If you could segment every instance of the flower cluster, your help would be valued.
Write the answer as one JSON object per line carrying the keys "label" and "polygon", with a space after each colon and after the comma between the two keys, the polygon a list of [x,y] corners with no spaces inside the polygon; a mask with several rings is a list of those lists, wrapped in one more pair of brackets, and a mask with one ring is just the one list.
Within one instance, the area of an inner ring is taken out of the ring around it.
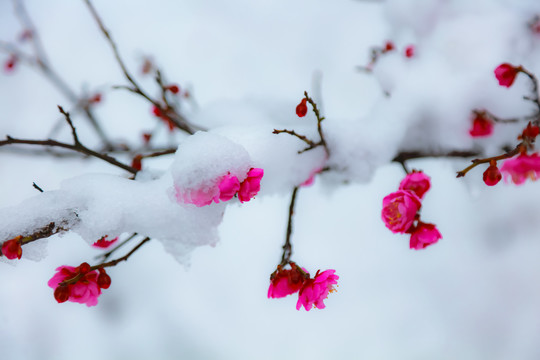
{"label": "flower cluster", "polygon": [[299,268],[294,262],[289,262],[291,269],[285,269],[279,265],[276,271],[271,275],[268,293],[268,298],[281,298],[298,292],[299,297],[297,302],[296,309],[299,310],[303,306],[307,312],[313,308],[324,309],[325,307],[324,301],[330,293],[335,291],[334,285],[336,285],[339,276],[335,275],[335,270],[328,270],[321,272],[319,269],[312,279],[308,272],[304,269]]}
{"label": "flower cluster", "polygon": [[260,190],[260,183],[264,174],[263,168],[251,168],[248,172],[245,179],[241,183],[237,177],[229,173],[225,175],[218,181],[216,185],[209,189],[205,189],[201,188],[188,191],[177,190],[176,196],[179,202],[193,204],[199,207],[209,205],[213,202],[218,203],[221,201],[229,201],[236,195],[241,203],[246,202],[252,199]]}
{"label": "flower cluster", "polygon": [[510,178],[513,183],[517,185],[521,185],[528,179],[535,181],[540,175],[540,155],[536,153],[527,154],[527,149],[532,148],[536,138],[540,133],[540,128],[530,123],[517,138],[523,142],[519,145],[519,155],[509,159],[505,160],[500,169],[497,166],[497,158],[491,158],[489,162],[490,164],[483,174],[483,180],[486,185],[493,186],[497,184],[502,178],[504,173],[505,182]]}
{"label": "flower cluster", "polygon": [[394,233],[405,233],[410,234],[410,248],[416,250],[423,249],[437,242],[442,236],[434,224],[426,223],[420,221],[419,211],[421,207],[421,201],[426,192],[431,188],[430,178],[421,171],[413,171],[404,178],[400,183],[399,190],[388,195],[383,200],[383,207],[381,215],[382,219],[386,226]]}
{"label": "flower cluster", "polygon": [[101,289],[108,289],[112,281],[103,268],[92,269],[88,263],[82,263],[79,267],[61,266],[56,269],[57,273],[48,281],[48,286],[54,289],[54,296],[58,303],[62,303],[68,301],[84,304],[88,306],[95,306],[98,302],[98,298],[101,293]]}

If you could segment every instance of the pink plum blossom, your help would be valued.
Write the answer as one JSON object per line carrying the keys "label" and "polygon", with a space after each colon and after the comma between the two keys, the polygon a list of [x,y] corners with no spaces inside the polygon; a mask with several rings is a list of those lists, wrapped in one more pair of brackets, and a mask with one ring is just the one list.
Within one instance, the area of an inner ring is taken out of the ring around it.
{"label": "pink plum blossom", "polygon": [[304,283],[306,279],[305,274],[309,277],[306,270],[302,273],[296,264],[291,263],[291,269],[284,269],[279,265],[277,272],[272,275],[268,292],[268,298],[280,298],[298,292]]}
{"label": "pink plum blossom", "polygon": [[507,181],[508,177],[511,177],[513,183],[517,185],[524,183],[527,178],[528,178],[534,181],[540,176],[540,156],[536,153],[529,155],[524,153],[516,157],[506,160],[501,167],[500,170],[504,175],[505,181]]}
{"label": "pink plum blossom", "polygon": [[324,309],[325,305],[323,301],[327,298],[328,294],[335,291],[334,286],[339,278],[339,276],[335,275],[334,276],[335,270],[327,270],[321,273],[319,269],[314,278],[306,280],[299,292],[299,298],[296,307],[298,311],[303,305],[306,311],[308,311],[315,307],[320,309]]}
{"label": "pink plum blossom", "polygon": [[419,222],[419,223],[414,230],[411,235],[410,242],[410,248],[417,250],[423,249],[430,245],[434,244],[443,237],[442,236],[434,224]]}
{"label": "pink plum blossom", "polygon": [[311,172],[307,180],[305,181],[301,184],[299,185],[305,187],[310,186],[314,183],[315,177],[316,175],[322,171],[322,167],[319,167],[317,168]]}
{"label": "pink plum blossom", "polygon": [[219,189],[216,185],[215,187],[205,188],[192,189],[186,190],[176,187],[176,195],[177,201],[181,203],[192,204],[196,205],[198,207],[209,205],[214,201],[217,203],[219,199]]}
{"label": "pink plum blossom", "polygon": [[[55,289],[55,297],[59,303],[65,301],[68,294],[69,296],[67,300],[78,303],[85,304],[89,307],[97,305],[99,295],[101,294],[101,290],[98,284],[98,271],[95,270],[89,271],[90,267],[87,263],[83,263],[80,267],[61,266],[56,269],[57,273],[48,281],[48,286]],[[82,275],[75,283],[66,285],[60,285],[63,281],[71,279],[79,275]]]}
{"label": "pink plum blossom", "polygon": [[241,203],[246,202],[253,198],[260,190],[260,183],[264,173],[263,169],[257,168],[253,168],[249,170],[249,171],[245,180],[241,183],[240,188],[238,192],[238,197]]}
{"label": "pink plum blossom", "polygon": [[252,168],[249,171],[245,180],[241,184],[237,177],[229,173],[223,177],[212,186],[188,189],[182,189],[176,186],[176,200],[181,203],[193,204],[200,207],[212,204],[212,202],[218,203],[221,201],[230,201],[237,193],[240,202],[244,202],[248,201],[256,195],[260,189],[260,182],[264,173],[263,169],[257,168]]}
{"label": "pink plum blossom", "polygon": [[386,196],[383,200],[383,207],[381,217],[387,228],[388,228],[394,233],[405,233],[412,225],[415,219],[417,212],[421,206],[421,201],[414,193],[404,190],[400,190]]}
{"label": "pink plum blossom", "polygon": [[240,188],[240,183],[237,177],[233,175],[228,174],[221,180],[218,186],[220,194],[218,199],[222,201],[227,201],[233,198]]}
{"label": "pink plum blossom", "polygon": [[400,182],[399,190],[404,190],[412,192],[418,196],[418,198],[422,199],[425,193],[429,190],[431,185],[430,182],[430,177],[425,174],[421,171],[417,171],[413,170],[413,172],[406,175],[406,177]]}
{"label": "pink plum blossom", "polygon": [[109,247],[115,243],[118,239],[118,237],[116,237],[110,240],[107,240],[108,236],[108,235],[106,235],[101,238],[93,243],[92,246],[92,247],[97,248],[102,248],[104,249]]}

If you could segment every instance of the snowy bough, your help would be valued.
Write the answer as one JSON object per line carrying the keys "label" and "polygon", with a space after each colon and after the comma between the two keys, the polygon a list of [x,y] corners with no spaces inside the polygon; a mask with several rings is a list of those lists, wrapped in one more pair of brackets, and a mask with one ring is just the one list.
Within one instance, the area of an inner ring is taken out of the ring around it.
{"label": "snowy bough", "polygon": [[[536,65],[540,59],[540,21],[532,5],[526,12],[519,6],[494,4],[472,20],[473,7],[454,2],[431,2],[429,21],[421,22],[402,15],[400,6],[390,1],[385,5],[397,31],[407,28],[407,34],[373,47],[368,63],[355,69],[364,76],[374,76],[380,85],[380,97],[364,119],[338,119],[322,112],[323,99],[317,86],[285,105],[268,101],[248,101],[219,108],[199,108],[190,90],[166,79],[165,72],[149,57],[143,59],[139,73],[129,70],[110,32],[90,0],[83,1],[112,52],[126,83],[113,86],[116,91],[126,91],[146,102],[157,126],[151,131],[141,131],[139,142],[129,145],[111,140],[117,136],[106,132],[94,110],[103,100],[101,91],[79,93],[71,88],[49,61],[38,32],[21,2],[15,1],[15,9],[21,20],[21,34],[17,41],[0,44],[7,55],[4,61],[4,76],[14,76],[26,66],[34,67],[70,101],[58,107],[61,118],[47,139],[30,139],[7,135],[0,143],[1,148],[24,147],[31,153],[36,146],[47,148],[51,156],[62,158],[77,154],[101,160],[126,172],[122,175],[89,174],[65,180],[56,191],[33,185],[40,193],[16,206],[0,209],[1,260],[12,264],[23,258],[40,261],[48,237],[73,231],[94,248],[104,249],[98,260],[59,266],[48,283],[58,303],[69,301],[95,306],[103,290],[115,285],[107,271],[134,256],[150,241],[158,241],[180,264],[188,264],[191,251],[200,246],[213,246],[219,241],[218,228],[229,205],[249,203],[270,194],[291,194],[281,259],[276,259],[276,269],[270,269],[269,299],[298,294],[296,309],[325,308],[325,299],[336,290],[339,277],[334,269],[308,269],[293,260],[293,228],[297,194],[317,180],[330,189],[353,183],[369,183],[377,169],[392,162],[404,169],[403,177],[395,179],[396,189],[381,200],[381,224],[408,241],[409,249],[427,252],[444,237],[422,202],[432,186],[428,169],[414,169],[414,160],[422,158],[460,158],[463,165],[456,177],[480,177],[486,186],[500,186],[501,178],[512,187],[540,176],[540,158],[534,144],[540,132],[540,104]],[[77,129],[81,123],[99,139],[100,145],[88,146]],[[170,157],[169,167],[154,168],[146,164],[149,158]],[[70,142],[53,139],[61,128],[69,129]],[[139,76],[154,78],[152,92],[140,84]],[[500,23],[508,25],[500,31]]]}

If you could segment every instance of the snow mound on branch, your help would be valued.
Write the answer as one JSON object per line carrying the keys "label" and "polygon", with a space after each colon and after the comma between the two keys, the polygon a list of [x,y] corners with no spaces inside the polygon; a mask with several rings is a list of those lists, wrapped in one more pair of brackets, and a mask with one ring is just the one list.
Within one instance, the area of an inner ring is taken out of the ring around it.
{"label": "snow mound on branch", "polygon": [[63,182],[60,191],[64,198],[78,198],[78,204],[76,210],[79,221],[72,230],[77,233],[90,244],[105,235],[113,237],[126,232],[131,233],[135,232],[161,241],[167,251],[171,253],[179,262],[184,263],[188,260],[189,252],[198,246],[213,245],[218,241],[217,228],[223,216],[223,208],[219,206],[200,208],[180,206],[169,197],[168,192],[172,185],[172,179],[169,172],[159,179],[146,182],[133,181],[110,175],[87,175],[72,179]]}
{"label": "snow mound on branch", "polygon": [[221,179],[228,174],[236,176],[241,183],[246,177],[249,170],[254,166],[247,151],[241,146],[220,135],[206,132],[198,132],[181,143],[177,151],[171,169],[175,189],[172,194],[181,202],[192,204],[192,197],[202,194],[209,194],[208,198],[210,199],[219,194],[218,184]]}
{"label": "snow mound on branch", "polygon": [[[75,210],[78,203],[80,203],[78,197],[74,196],[66,197],[64,193],[60,191],[50,191],[24,201],[20,205],[7,207],[0,209],[0,239],[11,239],[20,235],[24,237],[29,236],[39,230],[45,229],[50,226],[54,228],[60,227],[68,229],[74,226],[78,221]],[[22,257],[30,260],[37,261],[43,259],[46,255],[46,241],[42,239],[25,244]],[[2,256],[0,261],[11,263],[15,263],[17,260],[8,260]]]}
{"label": "snow mound on branch", "polygon": [[203,124],[213,124],[218,126],[209,132],[220,135],[245,148],[252,160],[252,167],[264,168],[264,176],[261,182],[260,195],[265,195],[290,192],[293,187],[301,184],[308,179],[313,172],[325,166],[325,156],[323,148],[319,148],[298,154],[309,145],[298,138],[285,133],[279,134],[273,134],[274,129],[280,130],[285,129],[292,130],[317,142],[319,138],[316,130],[316,119],[311,111],[305,118],[298,118],[295,113],[296,104],[291,102],[270,101],[266,99],[246,99],[223,102],[218,102],[202,109],[197,115],[197,122]]}
{"label": "snow mound on branch", "polygon": [[[320,148],[299,154],[298,152],[306,148],[307,144],[295,137],[288,134],[273,134],[274,127],[267,125],[239,127],[225,127],[213,130],[243,146],[249,152],[255,167],[264,169],[264,176],[261,182],[261,189],[259,193],[261,196],[279,193],[289,193],[292,188],[301,184],[307,180],[312,172],[323,167],[325,163],[324,149]],[[317,135],[311,134],[303,127],[295,128],[299,133],[306,134],[311,138],[317,139]]]}

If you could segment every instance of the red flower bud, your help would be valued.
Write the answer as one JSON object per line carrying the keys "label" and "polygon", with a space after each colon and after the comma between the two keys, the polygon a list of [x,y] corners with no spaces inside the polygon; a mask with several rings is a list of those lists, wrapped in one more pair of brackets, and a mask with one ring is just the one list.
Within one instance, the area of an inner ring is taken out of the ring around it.
{"label": "red flower bud", "polygon": [[134,157],[132,161],[131,167],[139,171],[142,169],[142,155],[139,154]]}
{"label": "red flower bud", "polygon": [[144,133],[142,134],[144,143],[147,144],[150,142],[152,135],[151,133]]}
{"label": "red flower bud", "polygon": [[142,64],[141,71],[143,75],[146,75],[150,73],[154,67],[154,65],[152,59],[148,57],[145,57]]}
{"label": "red flower bud", "polygon": [[99,270],[100,274],[98,276],[97,280],[97,284],[100,288],[104,289],[108,289],[110,287],[111,283],[111,279],[109,275],[107,274],[106,274],[105,270],[100,268]]}
{"label": "red flower bud", "polygon": [[497,166],[495,161],[492,161],[487,169],[483,174],[483,180],[485,184],[489,186],[493,186],[497,184],[502,178],[502,175]]}
{"label": "red flower bud", "polygon": [[154,116],[158,117],[162,117],[163,115],[163,114],[160,108],[154,105],[152,108],[152,112]]}
{"label": "red flower bud", "polygon": [[499,82],[500,86],[510,87],[513,83],[517,75],[520,71],[522,67],[515,67],[512,65],[507,63],[503,63],[497,67],[494,71],[495,76]]}
{"label": "red flower bud", "polygon": [[79,267],[79,273],[84,274],[88,273],[91,269],[91,267],[88,263],[84,262]]}
{"label": "red flower bud", "polygon": [[178,94],[180,90],[179,86],[178,86],[174,84],[175,85],[170,85],[164,88],[174,94]]}
{"label": "red flower bud", "polygon": [[408,59],[409,58],[413,57],[415,52],[415,48],[414,45],[410,45],[405,48],[405,55]]}
{"label": "red flower bud", "polygon": [[383,52],[386,52],[391,51],[395,49],[395,47],[393,43],[394,42],[388,41],[385,44],[385,46]]}
{"label": "red flower bud", "polygon": [[308,110],[306,103],[307,99],[305,98],[303,98],[296,108],[296,112],[297,116],[302,117],[304,117],[306,114]]}
{"label": "red flower bud", "polygon": [[11,259],[9,260],[16,259],[20,259],[22,255],[22,250],[21,246],[20,241],[22,238],[22,236],[18,236],[14,238],[9,240],[8,240],[3,243],[1,248],[2,254],[6,256],[6,258]]}
{"label": "red flower bud", "polygon": [[88,100],[89,104],[96,104],[101,102],[102,98],[102,97],[101,93],[96,93],[95,95]]}
{"label": "red flower bud", "polygon": [[491,135],[493,131],[493,124],[485,115],[481,113],[477,113],[473,121],[472,127],[469,131],[469,134],[473,137],[482,137]]}
{"label": "red flower bud", "polygon": [[7,73],[12,73],[18,61],[18,59],[16,55],[12,54],[6,61],[4,64],[4,71]]}
{"label": "red flower bud", "polygon": [[54,297],[58,303],[63,303],[67,301],[69,299],[70,295],[70,291],[69,286],[65,285],[59,285],[54,291]]}

